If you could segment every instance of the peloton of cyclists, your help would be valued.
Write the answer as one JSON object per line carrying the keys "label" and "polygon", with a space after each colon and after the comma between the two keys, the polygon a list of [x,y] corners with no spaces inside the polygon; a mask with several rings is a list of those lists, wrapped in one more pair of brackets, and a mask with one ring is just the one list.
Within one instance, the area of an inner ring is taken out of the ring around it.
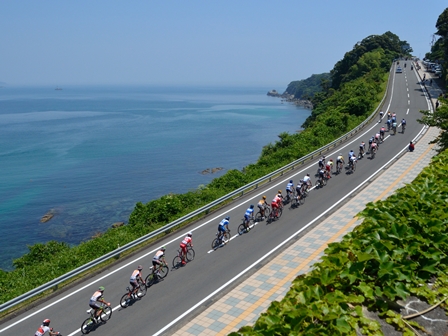
{"label": "peloton of cyclists", "polygon": [[42,323],[42,324],[36,331],[34,336],[42,336],[46,333],[48,332],[50,336],[54,336],[59,335],[61,334],[59,332],[55,332],[52,330],[54,329],[49,327],[50,323],[50,321],[49,319],[45,319]]}
{"label": "peloton of cyclists", "polygon": [[262,220],[264,220],[266,216],[265,215],[265,208],[269,206],[266,202],[266,196],[263,196],[261,200],[258,202],[257,207],[258,207],[260,212],[262,216]]}

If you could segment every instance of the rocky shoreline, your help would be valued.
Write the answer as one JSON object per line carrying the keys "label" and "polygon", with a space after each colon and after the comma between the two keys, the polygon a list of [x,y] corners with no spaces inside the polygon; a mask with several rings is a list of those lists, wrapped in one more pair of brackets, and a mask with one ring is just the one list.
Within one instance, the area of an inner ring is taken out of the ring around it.
{"label": "rocky shoreline", "polygon": [[280,98],[282,99],[282,104],[284,100],[285,101],[293,104],[299,106],[309,109],[313,109],[313,104],[308,100],[304,100],[295,98],[294,95],[289,94],[285,92],[286,93],[281,94],[275,90],[272,90],[267,93],[268,96]]}

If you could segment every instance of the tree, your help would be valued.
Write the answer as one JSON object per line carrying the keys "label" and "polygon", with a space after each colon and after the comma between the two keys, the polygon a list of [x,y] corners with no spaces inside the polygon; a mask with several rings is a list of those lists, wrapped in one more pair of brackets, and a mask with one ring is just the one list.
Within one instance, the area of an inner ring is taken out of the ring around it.
{"label": "tree", "polygon": [[441,152],[448,148],[448,99],[444,98],[439,98],[440,105],[434,112],[426,111],[419,111],[423,114],[423,118],[417,121],[421,123],[431,127],[438,127],[441,131],[438,137],[430,143],[437,143],[440,147],[438,151]]}

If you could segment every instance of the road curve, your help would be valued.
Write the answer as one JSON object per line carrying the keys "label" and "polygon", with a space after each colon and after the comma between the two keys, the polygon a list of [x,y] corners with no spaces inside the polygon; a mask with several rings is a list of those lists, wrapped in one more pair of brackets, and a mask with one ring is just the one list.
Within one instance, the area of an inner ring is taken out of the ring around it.
{"label": "road curve", "polygon": [[[368,155],[358,162],[355,174],[341,174],[332,178],[324,188],[312,191],[303,206],[290,211],[286,208],[280,220],[268,225],[263,221],[247,234],[235,238],[227,245],[211,253],[210,245],[215,235],[218,222],[226,215],[231,216],[230,227],[234,235],[246,209],[251,204],[256,204],[261,195],[266,195],[270,202],[278,188],[284,190],[287,183],[291,178],[296,182],[307,173],[315,175],[317,162],[295,169],[288,176],[244,196],[215,213],[143,250],[131,258],[124,260],[41,304],[0,325],[0,335],[32,335],[44,318],[50,318],[55,329],[66,335],[81,335],[80,325],[87,316],[88,300],[97,287],[101,285],[106,287],[105,298],[113,304],[114,312],[110,321],[99,326],[92,335],[115,335],[121,334],[148,335],[171,334],[173,328],[190,319],[224,293],[251,274],[295,238],[304,227],[318,224],[324,211],[328,217],[343,197],[349,194],[401,151],[423,128],[415,121],[420,117],[419,110],[429,110],[428,102],[415,71],[408,67],[400,74],[395,74],[384,109],[397,113],[398,119],[407,118],[406,134],[401,134],[401,127],[395,136],[386,133],[386,141],[381,145],[376,157],[371,161]],[[171,261],[175,255],[180,241],[188,230],[193,232],[193,241],[196,254],[195,260],[179,270],[171,270],[165,280],[148,289],[147,296],[125,309],[119,308],[119,299],[124,294],[131,273],[138,264],[143,264],[145,277],[155,250],[162,245],[166,246],[167,261]],[[340,152],[346,157],[350,148],[356,152],[361,140],[367,141],[380,127],[377,118],[362,132],[326,155],[335,159]]]}

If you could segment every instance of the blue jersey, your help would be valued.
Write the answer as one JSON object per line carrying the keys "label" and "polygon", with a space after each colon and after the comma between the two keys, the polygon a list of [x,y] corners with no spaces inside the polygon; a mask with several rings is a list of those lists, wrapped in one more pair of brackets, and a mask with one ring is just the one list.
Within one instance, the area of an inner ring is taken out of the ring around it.
{"label": "blue jersey", "polygon": [[244,215],[246,219],[252,217],[254,210],[255,209],[248,208],[245,213],[245,215]]}
{"label": "blue jersey", "polygon": [[294,187],[294,184],[292,183],[288,183],[286,187],[286,190],[292,191]]}
{"label": "blue jersey", "polygon": [[219,223],[219,227],[220,225],[221,227],[229,225],[229,221],[225,219],[224,219]]}

